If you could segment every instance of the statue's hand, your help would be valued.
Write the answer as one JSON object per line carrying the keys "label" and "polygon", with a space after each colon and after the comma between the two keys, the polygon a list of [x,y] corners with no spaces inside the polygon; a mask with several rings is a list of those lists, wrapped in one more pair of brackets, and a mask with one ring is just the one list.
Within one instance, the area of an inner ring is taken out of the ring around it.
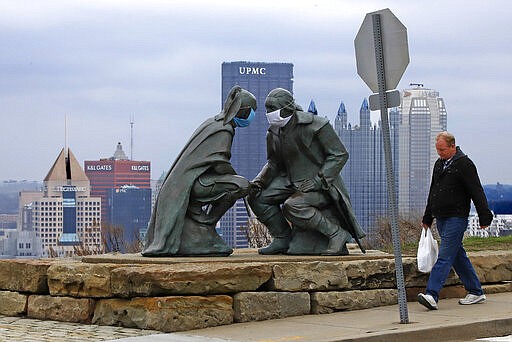
{"label": "statue's hand", "polygon": [[261,194],[262,188],[261,184],[258,182],[250,182],[249,185],[249,196],[253,197],[257,197]]}
{"label": "statue's hand", "polygon": [[299,191],[304,192],[319,191],[322,187],[322,183],[320,177],[316,176],[311,179],[305,181],[300,184],[298,188]]}

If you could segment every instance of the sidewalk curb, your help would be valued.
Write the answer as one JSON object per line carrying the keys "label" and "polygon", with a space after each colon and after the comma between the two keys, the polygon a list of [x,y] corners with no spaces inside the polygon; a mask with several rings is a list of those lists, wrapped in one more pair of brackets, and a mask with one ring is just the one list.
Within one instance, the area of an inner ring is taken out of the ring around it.
{"label": "sidewalk curb", "polygon": [[[512,333],[512,317],[504,319],[484,320],[463,324],[456,324],[438,327],[427,327],[406,331],[398,331],[388,332],[378,331],[370,333],[364,336],[343,337],[329,342],[385,342],[408,341],[443,341],[447,342],[454,341],[467,341],[492,336],[500,336],[507,335]],[[414,325],[415,323],[409,323]]]}

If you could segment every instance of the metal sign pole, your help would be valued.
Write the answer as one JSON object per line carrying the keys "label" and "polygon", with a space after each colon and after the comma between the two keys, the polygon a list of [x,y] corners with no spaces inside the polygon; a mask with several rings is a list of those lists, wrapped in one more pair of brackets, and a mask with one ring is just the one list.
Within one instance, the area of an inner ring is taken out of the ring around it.
{"label": "metal sign pole", "polygon": [[396,277],[398,294],[398,300],[400,316],[400,323],[409,323],[407,303],[404,278],[400,237],[398,225],[398,210],[396,202],[396,189],[392,161],[389,123],[388,116],[385,73],[380,14],[373,14],[372,17],[377,73],[379,93],[379,100],[383,133],[383,137],[385,160],[387,184],[388,195],[391,223],[391,228],[392,238],[395,260]]}

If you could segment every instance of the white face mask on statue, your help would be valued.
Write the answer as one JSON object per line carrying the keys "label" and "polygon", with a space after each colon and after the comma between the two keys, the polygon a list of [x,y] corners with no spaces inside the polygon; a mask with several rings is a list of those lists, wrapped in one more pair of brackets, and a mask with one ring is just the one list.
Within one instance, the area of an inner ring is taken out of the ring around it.
{"label": "white face mask on statue", "polygon": [[291,116],[285,117],[287,118],[283,118],[279,115],[281,110],[277,110],[269,113],[265,113],[268,121],[271,126],[283,127],[288,123],[291,118]]}

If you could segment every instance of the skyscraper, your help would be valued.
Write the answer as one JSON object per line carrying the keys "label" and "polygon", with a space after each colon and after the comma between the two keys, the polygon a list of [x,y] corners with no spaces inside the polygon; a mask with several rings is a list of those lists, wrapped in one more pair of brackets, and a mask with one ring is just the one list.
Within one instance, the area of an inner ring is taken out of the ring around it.
{"label": "skyscraper", "polygon": [[90,197],[90,182],[70,149],[62,150],[44,180],[44,192],[20,192],[20,216],[21,228],[20,233],[34,232],[41,244],[42,256],[70,256],[74,254],[76,247],[82,247],[93,253],[101,252],[102,248],[101,241],[101,213],[100,209],[101,199],[97,197]]}
{"label": "skyscraper", "polygon": [[[266,162],[266,132],[268,128],[264,103],[266,97],[271,90],[280,87],[288,90],[293,93],[293,63],[271,63],[238,61],[240,62],[222,62],[222,85],[221,106],[229,91],[234,85],[238,85],[254,94],[257,100],[256,116],[249,127],[237,129],[233,141],[231,162],[238,174],[250,180],[256,176]],[[248,247],[246,235],[242,228],[247,227],[248,216],[243,201],[239,200],[225,215],[220,222],[221,231],[224,239],[232,247]]]}
{"label": "skyscraper", "polygon": [[152,189],[142,189],[132,185],[124,185],[118,188],[112,188],[107,191],[110,212],[109,216],[112,224],[118,225],[123,227],[123,241],[120,247],[121,252],[129,251],[131,246],[133,248],[141,241],[143,241],[141,237],[145,234],[148,222],[149,222],[151,213],[151,197]]}
{"label": "skyscraper", "polygon": [[435,147],[435,138],[438,133],[447,129],[447,114],[444,101],[435,90],[426,88],[421,84],[410,84],[411,88],[403,90],[401,95],[399,141],[399,191],[399,212],[403,215],[411,215],[422,213],[425,206],[430,184],[432,167],[438,157]]}
{"label": "skyscraper", "polygon": [[150,161],[133,161],[128,159],[122,148],[121,143],[118,143],[115,151],[112,157],[98,160],[84,161],[84,165],[85,173],[90,180],[91,188],[91,195],[101,197],[102,199],[102,221],[111,223],[110,210],[108,198],[108,191],[111,189],[118,189],[124,185],[135,186],[141,189],[151,189],[150,172]]}
{"label": "skyscraper", "polygon": [[[352,205],[358,221],[367,234],[367,238],[371,240],[375,237],[376,220],[380,217],[387,216],[388,204],[385,163],[383,145],[381,121],[376,125],[372,124],[367,100],[364,99],[360,108],[360,124],[352,126],[347,120],[347,112],[343,101],[340,105],[335,121],[335,130],[349,152],[349,159],[342,171],[342,176],[350,195]],[[398,111],[394,109],[389,113],[390,133],[394,168],[396,175],[398,136]]]}

